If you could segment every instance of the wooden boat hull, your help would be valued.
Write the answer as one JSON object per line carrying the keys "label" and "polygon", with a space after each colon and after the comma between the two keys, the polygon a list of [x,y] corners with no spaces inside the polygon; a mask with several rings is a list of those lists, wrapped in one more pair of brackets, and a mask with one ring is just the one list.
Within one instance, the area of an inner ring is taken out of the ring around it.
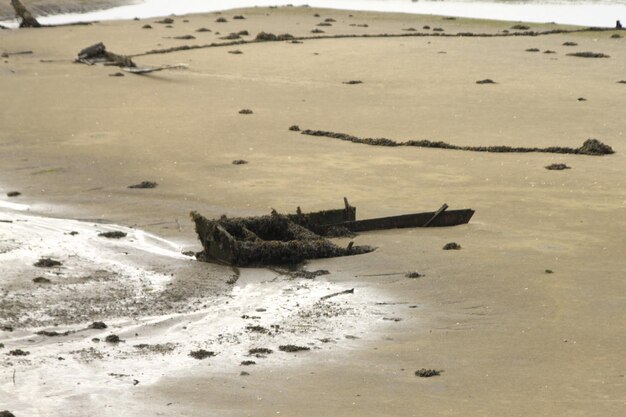
{"label": "wooden boat hull", "polygon": [[337,224],[331,226],[336,226],[344,227],[353,232],[357,232],[401,228],[428,227],[443,227],[454,226],[468,223],[474,214],[474,210],[470,209],[456,210],[444,211],[440,213],[433,219],[437,212],[428,212],[361,220],[349,221]]}

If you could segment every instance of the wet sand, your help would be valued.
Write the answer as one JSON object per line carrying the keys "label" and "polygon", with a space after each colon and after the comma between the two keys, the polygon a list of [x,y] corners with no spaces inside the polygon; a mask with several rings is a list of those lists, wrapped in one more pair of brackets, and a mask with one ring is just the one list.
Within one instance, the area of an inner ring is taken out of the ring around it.
{"label": "wet sand", "polygon": [[[177,251],[200,250],[187,214],[194,209],[208,216],[266,214],[273,208],[283,212],[339,207],[347,195],[361,218],[434,210],[446,201],[451,208],[472,208],[477,211],[469,225],[450,228],[393,230],[360,234],[354,242],[379,247],[367,255],[309,262],[307,270],[328,269],[330,274],[311,281],[290,280],[264,270],[242,270],[241,282],[227,283],[233,271],[226,267],[151,255],[140,247],[123,249],[110,243],[108,260],[129,249],[141,270],[170,274],[187,290],[208,271],[210,286],[199,298],[234,297],[228,318],[247,314],[241,291],[265,294],[272,306],[262,325],[282,322],[278,307],[302,300],[299,312],[327,291],[355,287],[355,294],[335,302],[356,313],[336,316],[293,339],[312,348],[310,352],[273,354],[249,368],[238,365],[248,343],[219,345],[219,333],[247,334],[244,322],[208,325],[216,309],[183,310],[180,324],[150,327],[148,317],[110,317],[127,342],[119,347],[91,343],[92,334],[45,341],[30,335],[41,327],[20,327],[0,334],[1,354],[16,348],[35,351],[32,358],[5,356],[0,369],[0,404],[18,415],[252,415],[346,415],[619,416],[625,411],[624,294],[626,203],[624,95],[625,38],[611,38],[612,32],[590,32],[529,37],[424,37],[306,40],[301,44],[270,42],[135,57],[137,65],[188,64],[188,69],[141,76],[109,77],[119,69],[71,63],[79,49],[101,40],[113,53],[130,54],[178,45],[217,42],[228,33],[248,30],[252,38],[260,31],[306,36],[316,27],[329,34],[362,34],[428,32],[439,26],[445,32],[501,33],[514,23],[295,8],[241,10],[176,18],[172,28],[150,21],[104,22],[90,26],[0,32],[2,52],[33,50],[33,54],[11,56],[0,61],[2,192],[20,191],[23,195],[2,200],[30,205],[29,215],[89,220],[84,233],[96,233],[95,221],[140,229],[176,244]],[[365,137],[441,140],[461,146],[578,147],[589,137],[611,145],[616,153],[604,157],[539,153],[480,153],[437,149],[376,147],[302,135],[287,129],[292,125]],[[4,295],[33,289],[31,261],[41,255],[64,255],[35,245],[36,253],[14,259],[15,271],[1,281]],[[146,362],[123,359],[134,351],[132,344],[182,342],[171,354],[148,355]],[[65,343],[74,351],[91,347],[113,355],[84,365],[62,348]],[[189,349],[203,346],[222,354],[199,362],[186,356]],[[0,223],[3,245],[15,237],[15,223]],[[611,58],[585,59],[565,55],[582,51],[604,52]],[[413,373],[422,367],[445,371],[436,378],[417,378]],[[143,180],[156,181],[159,187],[145,190],[126,188]],[[573,169],[551,172],[543,167],[564,162]],[[205,333],[184,332],[181,323],[187,320]],[[161,360],[171,363],[162,376],[153,372]],[[262,341],[276,350],[283,334]],[[165,309],[153,320],[166,322],[174,311]],[[459,242],[460,251],[441,250],[447,242]],[[196,299],[185,291],[181,303],[190,306]],[[419,271],[423,278],[405,279],[406,271]],[[558,26],[529,25],[538,32]],[[46,388],[63,379],[62,390]],[[6,208],[3,219],[19,216]],[[498,84],[475,84],[488,77]],[[170,39],[191,34],[196,40]],[[316,26],[328,18],[332,26]],[[289,297],[275,296],[288,288]],[[72,322],[73,329],[90,323]],[[50,360],[59,353],[66,361]],[[289,329],[300,322],[286,320]],[[250,163],[232,165],[237,158]],[[194,32],[204,26],[213,32]]]}

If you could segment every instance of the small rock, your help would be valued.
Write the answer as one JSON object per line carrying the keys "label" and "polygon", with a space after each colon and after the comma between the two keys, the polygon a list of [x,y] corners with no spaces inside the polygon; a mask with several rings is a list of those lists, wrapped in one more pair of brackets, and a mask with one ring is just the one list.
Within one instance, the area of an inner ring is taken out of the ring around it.
{"label": "small rock", "polygon": [[223,17],[218,17],[220,18],[216,19],[216,22],[219,23],[226,23],[227,21],[228,20]]}
{"label": "small rock", "polygon": [[128,186],[127,188],[134,189],[149,189],[156,188],[158,184],[156,182],[148,181],[142,181],[141,183],[133,185]]}
{"label": "small rock", "polygon": [[103,322],[99,321],[95,321],[97,322],[94,322],[87,327],[90,329],[106,329],[107,327],[107,325]]}
{"label": "small rock", "polygon": [[53,260],[49,258],[42,258],[37,261],[37,262],[33,264],[36,267],[48,268],[53,267],[60,266],[63,264],[59,261]]}
{"label": "small rock", "polygon": [[346,81],[342,82],[343,84],[352,85],[358,84],[362,84],[363,82],[359,80],[348,80],[350,81]]}
{"label": "small rock", "polygon": [[406,278],[418,278],[423,276],[418,272],[414,271],[413,271],[411,272],[407,272],[405,275]]}
{"label": "small rock", "polygon": [[415,375],[419,377],[426,378],[427,378],[440,375],[442,371],[438,370],[422,368],[422,369],[415,371]]}
{"label": "small rock", "polygon": [[211,30],[207,28],[203,27],[198,29],[197,28],[196,32],[211,32]]}
{"label": "small rock", "polygon": [[242,366],[246,366],[255,365],[256,363],[255,361],[249,360],[244,360],[246,361],[242,361],[240,365]]}
{"label": "small rock", "polygon": [[10,351],[8,354],[11,356],[26,356],[30,355],[30,352],[21,350],[22,349],[17,349]]}
{"label": "small rock", "polygon": [[460,250],[461,248],[461,247],[458,243],[454,242],[451,242],[444,245],[443,250]]}
{"label": "small rock", "polygon": [[47,278],[43,277],[37,277],[32,280],[34,283],[41,284],[47,284],[51,283],[51,280]]}
{"label": "small rock", "polygon": [[550,170],[561,170],[570,169],[572,168],[566,165],[567,164],[560,163],[557,163],[546,166],[545,165],[545,169]]}
{"label": "small rock", "polygon": [[300,129],[298,125],[293,125],[289,127],[289,130],[292,131],[300,131]]}
{"label": "small rock", "polygon": [[174,23],[174,19],[168,17],[161,20],[155,22],[157,23],[164,24],[170,24]]}
{"label": "small rock", "polygon": [[142,29],[152,29],[152,26],[150,24],[146,24],[142,26]]}
{"label": "small rock", "polygon": [[253,111],[249,109],[243,109],[239,111],[239,114],[250,115],[248,114],[253,114]]}
{"label": "small rock", "polygon": [[98,234],[99,237],[103,237],[113,239],[120,239],[127,236],[127,233],[119,231],[111,231],[107,232],[103,232]]}
{"label": "small rock", "polygon": [[12,192],[7,192],[6,196],[7,195],[9,197],[16,197],[21,195],[21,192],[15,191],[10,191]]}
{"label": "small rock", "polygon": [[112,334],[107,336],[106,335],[105,342],[115,344],[119,343],[122,341],[118,335]]}
{"label": "small rock", "polygon": [[124,73],[120,72],[114,72],[116,73],[109,74],[109,76],[114,77],[124,77],[125,75]]}
{"label": "small rock", "polygon": [[309,351],[310,349],[309,347],[293,345],[289,344],[287,345],[283,345],[279,346],[279,350],[285,352],[292,352]]}
{"label": "small rock", "polygon": [[244,160],[233,160],[232,163],[234,165],[239,165],[248,164],[248,161]]}
{"label": "small rock", "polygon": [[202,349],[198,349],[200,350],[192,351],[188,354],[193,358],[200,360],[217,355],[213,352]]}
{"label": "small rock", "polygon": [[496,82],[491,79],[485,79],[477,81],[476,80],[476,84],[497,84]]}
{"label": "small rock", "polygon": [[246,18],[242,15],[236,15],[232,17],[234,18],[232,19],[237,20],[243,20]]}

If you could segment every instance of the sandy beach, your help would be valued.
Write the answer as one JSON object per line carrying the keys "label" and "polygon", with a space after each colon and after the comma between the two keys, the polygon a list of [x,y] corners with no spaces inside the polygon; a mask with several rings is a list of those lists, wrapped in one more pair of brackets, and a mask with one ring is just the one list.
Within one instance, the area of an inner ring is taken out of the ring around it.
{"label": "sandy beach", "polygon": [[[292,7],[248,9],[175,17],[170,25],[151,19],[38,29],[0,30],[0,152],[0,264],[0,407],[18,416],[322,416],[622,416],[626,411],[625,309],[626,237],[626,34],[622,31],[573,31],[577,27],[528,23],[529,29],[512,29],[521,23]],[[471,208],[477,211],[468,225],[368,232],[333,242],[376,246],[373,253],[306,262],[306,271],[327,270],[330,274],[304,280],[277,268],[238,268],[196,261],[192,254],[202,249],[188,215],[193,209],[208,217],[264,215],[273,209],[285,213],[342,207],[346,195],[363,218],[436,210],[445,202],[453,209]],[[602,156],[533,152],[492,153],[430,148],[371,146],[288,130],[291,125],[367,138],[441,141],[460,146],[579,147],[590,137],[610,146],[616,153]],[[73,63],[80,50],[97,42],[143,66],[186,64],[186,68],[136,76],[112,66]],[[303,41],[254,42],[148,54],[152,50],[230,42],[223,37],[243,31],[242,40],[253,40],[259,32],[291,35]],[[423,368],[443,371],[438,377],[420,378],[414,372]],[[62,263],[49,269],[33,266],[42,257]],[[353,287],[355,292],[321,302],[322,296]],[[144,180],[159,183],[154,189],[127,188]],[[188,355],[201,348],[215,355],[199,360]],[[577,52],[603,53],[602,59],[568,56]],[[105,239],[98,233],[124,231],[123,239]],[[311,349],[299,352],[280,351],[287,343]],[[461,250],[441,250],[448,242],[460,243]],[[566,164],[571,169],[547,170],[549,164]],[[96,321],[106,322],[107,329],[87,328]],[[356,35],[352,37],[308,39],[328,35]],[[404,277],[409,270],[421,273],[419,278]],[[255,348],[271,349],[272,353],[250,353]],[[105,342],[114,333],[122,342]],[[461,33],[486,36],[446,36]]]}

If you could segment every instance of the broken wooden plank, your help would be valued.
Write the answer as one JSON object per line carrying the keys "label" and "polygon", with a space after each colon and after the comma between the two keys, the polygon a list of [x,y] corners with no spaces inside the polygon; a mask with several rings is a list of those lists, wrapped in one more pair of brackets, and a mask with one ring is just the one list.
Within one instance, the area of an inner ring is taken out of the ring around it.
{"label": "broken wooden plank", "polygon": [[320,300],[324,300],[335,297],[340,295],[347,294],[353,294],[354,292],[354,288],[350,289],[334,293],[321,297]]}
{"label": "broken wooden plank", "polygon": [[185,64],[177,64],[173,65],[164,65],[156,67],[121,67],[122,70],[128,72],[136,74],[147,74],[151,73],[165,70],[180,69],[187,69],[189,65]]}
{"label": "broken wooden plank", "polygon": [[436,211],[434,215],[423,225],[423,227],[427,227],[448,208],[448,206],[445,202],[440,209]]}
{"label": "broken wooden plank", "polygon": [[37,28],[42,26],[34,17],[26,7],[18,0],[10,0],[17,17],[21,19],[19,27],[22,28]]}

